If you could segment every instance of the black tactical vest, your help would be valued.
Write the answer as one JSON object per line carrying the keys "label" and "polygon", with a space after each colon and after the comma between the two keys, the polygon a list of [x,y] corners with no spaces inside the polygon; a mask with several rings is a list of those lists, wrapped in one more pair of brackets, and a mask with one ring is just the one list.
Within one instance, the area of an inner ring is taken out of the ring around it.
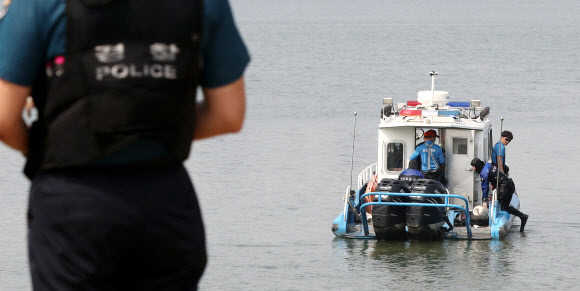
{"label": "black tactical vest", "polygon": [[200,47],[203,9],[202,0],[66,0],[67,31],[66,36],[66,54],[55,58],[42,67],[42,71],[33,89],[33,97],[39,112],[39,120],[33,124],[30,134],[28,161],[24,172],[31,178],[38,171],[89,165],[131,144],[144,140],[158,142],[168,153],[153,162],[158,163],[179,163],[188,157],[194,132],[195,96],[201,69]]}

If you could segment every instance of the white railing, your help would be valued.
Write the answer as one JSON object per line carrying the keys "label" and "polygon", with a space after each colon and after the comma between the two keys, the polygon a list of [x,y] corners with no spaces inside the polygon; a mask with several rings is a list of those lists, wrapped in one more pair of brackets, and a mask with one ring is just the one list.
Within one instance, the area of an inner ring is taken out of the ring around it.
{"label": "white railing", "polygon": [[350,186],[347,186],[346,190],[346,194],[344,198],[344,203],[345,201],[344,208],[344,212],[343,210],[344,216],[344,221],[347,221],[348,215],[348,208],[350,193]]}
{"label": "white railing", "polygon": [[492,196],[492,201],[490,206],[489,204],[489,226],[491,227],[494,225],[498,210],[497,203],[497,189],[493,189],[488,195],[491,194]]}
{"label": "white railing", "polygon": [[377,163],[375,163],[370,165],[362,171],[361,172],[358,176],[358,182],[357,189],[360,189],[365,183],[369,181],[373,174],[375,174],[377,171]]}

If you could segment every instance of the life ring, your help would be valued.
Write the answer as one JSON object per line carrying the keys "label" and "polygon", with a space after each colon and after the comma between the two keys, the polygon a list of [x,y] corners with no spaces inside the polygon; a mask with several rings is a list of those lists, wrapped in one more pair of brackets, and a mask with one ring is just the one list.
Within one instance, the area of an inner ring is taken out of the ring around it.
{"label": "life ring", "polygon": [[[378,175],[376,174],[371,177],[371,178],[367,184],[367,186],[365,192],[366,193],[374,192],[375,191],[378,184]],[[370,195],[363,198],[363,199],[365,203],[374,201],[374,195]],[[367,213],[368,213],[372,214],[372,205],[365,207]]]}

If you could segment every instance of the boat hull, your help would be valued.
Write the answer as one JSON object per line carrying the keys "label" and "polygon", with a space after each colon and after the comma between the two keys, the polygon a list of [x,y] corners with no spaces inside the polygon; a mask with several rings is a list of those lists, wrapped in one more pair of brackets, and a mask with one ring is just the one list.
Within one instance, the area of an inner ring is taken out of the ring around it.
{"label": "boat hull", "polygon": [[[448,239],[489,240],[491,239],[498,240],[506,237],[514,223],[515,216],[501,210],[496,206],[499,211],[493,223],[490,220],[490,226],[482,226],[472,227],[468,230],[467,226],[455,226],[452,231],[442,232],[438,230],[442,226],[447,227],[446,223],[440,223],[415,228],[411,228],[400,223],[392,225],[385,226],[381,228],[374,227],[375,217],[368,219],[366,233],[362,219],[367,219],[363,212],[361,218],[357,218],[357,209],[360,216],[360,210],[355,203],[354,197],[349,200],[353,206],[349,206],[348,201],[348,197],[345,203],[345,210],[334,219],[332,226],[332,231],[337,237],[348,238],[378,239],[383,240],[406,240],[410,238],[420,240],[430,240],[443,238]],[[514,208],[519,209],[520,205],[519,196],[514,192],[511,203]],[[452,222],[454,217],[461,212],[455,211],[451,211],[447,214]],[[364,194],[364,190],[359,190],[355,197]]]}

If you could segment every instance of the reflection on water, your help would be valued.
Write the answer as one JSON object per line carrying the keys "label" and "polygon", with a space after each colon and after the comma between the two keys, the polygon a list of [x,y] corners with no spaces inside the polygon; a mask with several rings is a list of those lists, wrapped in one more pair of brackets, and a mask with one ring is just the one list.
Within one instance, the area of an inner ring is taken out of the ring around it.
{"label": "reflection on water", "polygon": [[[371,240],[344,239],[334,238],[333,247],[336,256],[343,256],[344,264],[348,266],[349,271],[360,272],[361,279],[369,281],[363,285],[380,288],[387,287],[396,282],[395,289],[418,288],[457,288],[500,288],[505,287],[505,282],[516,282],[519,275],[514,268],[514,264],[521,259],[517,239],[500,241],[488,240],[469,241],[465,240],[450,240],[430,242],[403,241],[399,242],[391,242]],[[512,231],[512,236],[516,237],[520,234]],[[491,279],[495,277],[502,279]]]}
{"label": "reflection on water", "polygon": [[[340,239],[336,238],[332,241],[334,256],[343,258],[343,263],[350,272],[356,273],[358,278],[364,281],[363,285],[372,288],[402,289],[443,288],[480,289],[501,288],[534,289],[559,286],[555,289],[565,289],[575,287],[579,280],[569,272],[561,272],[560,266],[572,266],[573,258],[558,258],[556,262],[545,258],[554,256],[553,252],[561,254],[562,246],[552,241],[548,241],[534,235],[537,230],[522,234],[516,224],[506,239],[500,241],[494,240],[451,240],[432,242],[420,242],[412,241],[390,242],[371,240]],[[553,246],[552,250],[531,247],[530,243],[544,244],[549,242]],[[528,240],[531,235],[533,242]]]}

